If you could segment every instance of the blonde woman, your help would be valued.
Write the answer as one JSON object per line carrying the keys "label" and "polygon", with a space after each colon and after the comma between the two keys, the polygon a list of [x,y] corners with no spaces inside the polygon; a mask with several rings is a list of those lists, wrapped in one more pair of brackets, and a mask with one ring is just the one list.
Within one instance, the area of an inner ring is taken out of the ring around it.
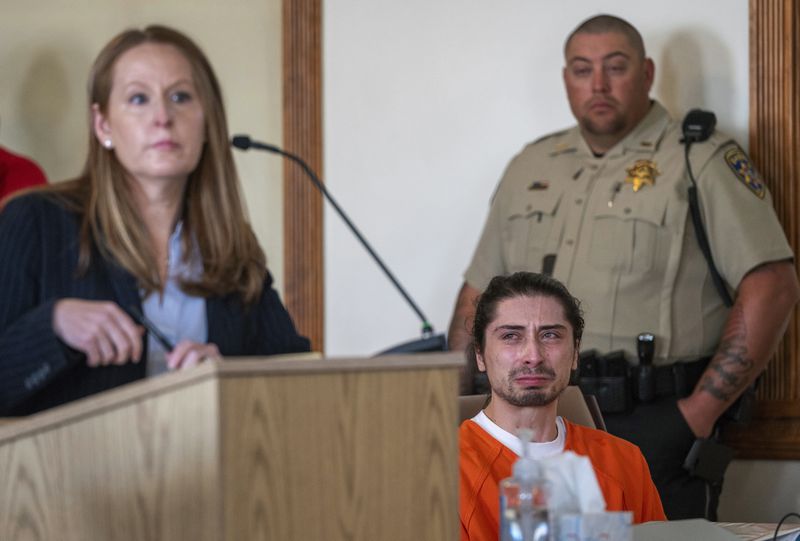
{"label": "blonde woman", "polygon": [[[0,416],[28,414],[162,371],[192,366],[211,356],[265,355],[309,350],[308,340],[300,336],[272,286],[263,253],[246,218],[229,143],[221,90],[212,69],[202,51],[185,35],[160,25],[121,33],[105,46],[95,61],[89,79],[91,125],[88,157],[81,177],[12,199],[0,214]],[[137,323],[142,312],[168,339],[159,343]]]}

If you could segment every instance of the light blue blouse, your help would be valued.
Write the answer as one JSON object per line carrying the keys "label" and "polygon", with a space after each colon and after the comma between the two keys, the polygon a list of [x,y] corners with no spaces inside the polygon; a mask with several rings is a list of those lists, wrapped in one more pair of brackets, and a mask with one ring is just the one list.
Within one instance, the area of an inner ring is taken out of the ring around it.
{"label": "light blue blouse", "polygon": [[[179,286],[179,279],[198,279],[202,274],[202,262],[196,241],[192,246],[192,256],[186,264],[182,260],[182,251],[180,239],[182,228],[182,222],[178,222],[174,231],[170,237],[168,247],[168,275],[162,296],[157,292],[153,292],[145,297],[144,291],[139,292],[143,296],[142,305],[144,314],[174,345],[185,339],[200,343],[206,343],[208,334],[206,312],[206,302],[204,297],[191,296],[182,291]],[[167,371],[164,347],[148,333],[147,338],[147,376],[153,376]]]}

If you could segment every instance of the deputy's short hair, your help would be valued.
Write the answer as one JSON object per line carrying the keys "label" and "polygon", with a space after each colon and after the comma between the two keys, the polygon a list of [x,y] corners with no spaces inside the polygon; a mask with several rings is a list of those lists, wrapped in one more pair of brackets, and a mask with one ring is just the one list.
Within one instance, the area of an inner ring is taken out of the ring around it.
{"label": "deputy's short hair", "polygon": [[582,22],[570,33],[565,42],[564,47],[564,53],[566,58],[567,49],[573,37],[579,34],[590,34],[619,33],[624,35],[628,40],[631,45],[641,58],[645,58],[645,52],[644,43],[641,35],[637,29],[624,19],[611,15],[605,14],[601,14],[592,17]]}

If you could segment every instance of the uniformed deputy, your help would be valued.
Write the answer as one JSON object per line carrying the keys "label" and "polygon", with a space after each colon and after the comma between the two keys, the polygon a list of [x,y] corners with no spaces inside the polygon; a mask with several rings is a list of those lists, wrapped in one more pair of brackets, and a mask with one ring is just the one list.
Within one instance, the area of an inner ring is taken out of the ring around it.
{"label": "uniformed deputy", "polygon": [[772,207],[770,194],[746,155],[732,139],[717,131],[705,142],[694,144],[690,154],[704,223],[714,261],[736,302],[728,309],[713,283],[689,216],[687,172],[681,128],[660,104],[648,98],[655,70],[637,30],[621,18],[603,15],[586,20],[566,39],[563,75],[570,105],[579,126],[532,142],[510,163],[495,194],[487,222],[458,297],[449,335],[451,349],[464,349],[476,297],[494,276],[524,270],[548,273],[563,282],[582,303],[587,317],[583,346],[604,353],[623,349],[630,361],[636,362],[636,336],[646,330],[656,335],[655,366],[684,366],[691,377],[689,396],[667,396],[647,404],[637,404],[630,415],[605,415],[609,431],[638,443],[647,458],[670,519],[714,516],[716,503],[708,501],[706,484],[681,468],[693,440],[710,436],[720,416],[761,372],[775,350],[800,294],[791,250]]}

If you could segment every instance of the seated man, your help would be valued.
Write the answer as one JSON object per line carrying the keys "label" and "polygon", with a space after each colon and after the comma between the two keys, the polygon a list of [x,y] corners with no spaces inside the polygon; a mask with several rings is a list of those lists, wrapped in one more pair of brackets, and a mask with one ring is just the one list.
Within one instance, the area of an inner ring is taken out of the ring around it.
{"label": "seated man", "polygon": [[484,540],[497,538],[499,530],[499,503],[498,482],[512,474],[512,465],[523,451],[515,434],[519,428],[527,428],[533,432],[532,457],[540,459],[568,450],[590,458],[609,511],[632,511],[634,523],[666,519],[660,499],[643,456],[635,445],[604,432],[572,424],[556,415],[557,399],[568,384],[571,370],[577,368],[578,353],[584,324],[579,303],[560,282],[540,274],[519,272],[509,276],[499,276],[492,279],[484,293],[478,298],[472,331],[472,338],[478,369],[487,373],[491,388],[491,400],[486,409],[460,426],[460,513],[462,539]]}

